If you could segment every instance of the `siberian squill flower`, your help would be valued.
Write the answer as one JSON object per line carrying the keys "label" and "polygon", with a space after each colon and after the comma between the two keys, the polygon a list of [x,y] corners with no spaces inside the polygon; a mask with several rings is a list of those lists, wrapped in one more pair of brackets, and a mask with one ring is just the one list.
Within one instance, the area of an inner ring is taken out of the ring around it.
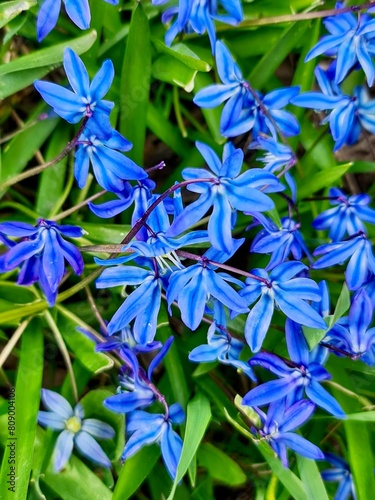
{"label": "siberian squill flower", "polygon": [[371,201],[371,196],[364,194],[352,195],[348,197],[338,188],[330,188],[329,193],[330,201],[331,205],[335,205],[335,207],[325,211],[316,217],[312,224],[315,229],[320,230],[324,230],[329,229],[329,236],[333,242],[337,242],[343,239],[346,234],[352,235],[360,231],[366,231],[363,222],[368,222],[375,225],[375,210],[367,206]]}
{"label": "siberian squill flower", "polygon": [[334,346],[352,355],[353,359],[360,359],[365,363],[371,366],[375,364],[375,328],[369,328],[372,322],[373,312],[371,301],[365,290],[361,289],[355,296],[350,307],[349,316],[343,317],[329,330],[324,338],[324,342]]}
{"label": "siberian squill flower", "polygon": [[[360,14],[356,15],[350,12],[324,18],[323,23],[330,34],[325,36],[310,50],[305,59],[306,62],[322,54],[330,56],[336,56],[335,83],[340,83],[350,71],[359,63],[366,75],[369,87],[373,85],[375,77],[375,71],[372,59],[375,53],[375,20],[367,14]],[[335,8],[338,9],[345,7],[344,2],[337,2]]]}
{"label": "siberian squill flower", "polygon": [[358,234],[353,235],[346,240],[319,246],[314,252],[314,256],[321,256],[313,265],[313,269],[323,269],[337,264],[341,264],[350,258],[345,274],[346,282],[350,290],[356,290],[364,284],[371,276],[375,274],[375,258],[372,251],[372,244],[363,231],[359,231]]}
{"label": "siberian squill flower", "polygon": [[316,460],[324,459],[324,455],[318,447],[296,433],[291,432],[305,423],[314,411],[315,406],[311,401],[305,400],[298,401],[291,406],[288,403],[286,397],[282,401],[278,401],[270,404],[267,414],[256,407],[256,410],[260,417],[263,424],[263,429],[251,429],[261,440],[266,440],[270,445],[282,462],[284,467],[288,467],[287,448],[291,449],[303,456]]}
{"label": "siberian squill flower", "polygon": [[289,318],[300,324],[319,329],[326,329],[326,324],[320,315],[308,304],[307,300],[321,301],[320,289],[314,281],[308,278],[292,278],[308,268],[298,261],[279,264],[268,274],[264,269],[255,269],[251,271],[255,278],[246,278],[246,285],[239,293],[246,303],[250,305],[257,301],[249,313],[245,326],[245,337],[252,351],[257,352],[261,347],[271,322],[275,305]]}
{"label": "siberian squill flower", "polygon": [[85,117],[89,118],[90,128],[91,132],[99,138],[109,139],[112,135],[112,128],[109,121],[109,115],[115,103],[103,100],[111,85],[114,77],[114,71],[113,64],[110,60],[106,60],[90,84],[88,73],[82,61],[76,53],[71,49],[67,48],[64,53],[64,60],[63,65],[70,84],[73,90],[68,89],[54,83],[42,81],[36,81],[34,85],[36,89],[41,95],[44,100],[54,109],[55,113],[70,123],[78,123],[81,119]]}
{"label": "siberian squill flower", "polygon": [[281,218],[281,227],[277,227],[275,223],[261,214],[256,215],[252,214],[263,224],[263,228],[255,237],[251,246],[251,252],[272,254],[266,269],[271,270],[276,266],[284,262],[291,253],[295,260],[300,260],[305,255],[311,260],[310,254],[307,248],[300,230],[300,224],[288,217]]}
{"label": "siberian squill flower", "polygon": [[[183,232],[201,219],[213,205],[213,211],[208,223],[208,232],[211,244],[217,249],[229,253],[233,248],[233,241],[231,233],[233,212],[237,210],[246,212],[271,210],[274,206],[273,202],[262,190],[266,192],[275,192],[285,189],[274,175],[261,169],[250,169],[241,174],[244,155],[241,149],[233,150],[232,146],[228,144],[224,146],[223,159],[222,163],[211,147],[197,141],[196,146],[212,172],[198,168],[188,168],[183,170],[182,175],[184,179],[189,180],[197,179],[196,183],[188,184],[187,189],[200,195],[198,199],[187,207],[176,217],[166,235],[174,236]],[[200,182],[201,178],[211,180],[211,182]]]}
{"label": "siberian squill flower", "polygon": [[313,402],[338,418],[345,418],[345,414],[338,402],[321,386],[320,382],[331,378],[330,374],[323,366],[329,353],[325,347],[317,346],[310,351],[300,326],[287,318],[286,325],[286,341],[291,363],[283,360],[274,354],[266,352],[255,355],[250,361],[251,366],[260,365],[275,374],[280,378],[259,385],[246,394],[243,399],[243,404],[250,406],[261,406],[276,401],[288,396],[289,401],[297,401],[303,398],[304,393]]}
{"label": "siberian squill flower", "polygon": [[187,268],[176,270],[171,274],[167,290],[167,298],[169,310],[173,301],[176,300],[181,312],[181,318],[185,325],[192,330],[196,330],[201,322],[206,308],[206,304],[212,297],[230,309],[238,313],[248,312],[245,301],[239,295],[227,282],[238,282],[227,273],[216,273],[217,266],[210,263],[210,260],[219,263],[224,263],[237,249],[244,241],[243,239],[235,242],[234,248],[231,254],[224,253],[211,248],[203,255],[200,262]]}
{"label": "siberian squill flower", "polygon": [[185,419],[185,415],[180,405],[177,402],[168,408],[167,414],[152,414],[139,410],[129,413],[126,420],[126,433],[130,435],[125,445],[124,451],[121,458],[125,460],[135,454],[144,446],[154,443],[160,444],[163,460],[169,474],[174,479],[176,475],[177,469],[181,454],[183,444],[181,438],[173,429],[172,424],[181,424]]}
{"label": "siberian squill flower", "polygon": [[293,114],[282,109],[299,93],[299,87],[288,87],[275,90],[264,96],[256,91],[257,100],[251,92],[249,83],[243,79],[241,70],[235,62],[230,52],[223,42],[216,41],[216,63],[219,76],[223,83],[210,85],[199,91],[194,98],[194,103],[203,108],[213,108],[226,101],[221,117],[220,126],[221,134],[226,137],[235,137],[253,129],[253,138],[257,137],[260,132],[276,135],[279,129],[286,136],[293,136],[298,134],[300,129],[298,122]]}
{"label": "siberian squill flower", "polygon": [[[98,342],[96,346],[95,350],[99,352],[117,350],[121,352],[125,350],[131,350],[134,354],[143,353],[148,353],[153,351],[162,347],[162,343],[158,341],[153,341],[146,344],[139,344],[134,337],[133,330],[129,327],[124,327],[118,335],[114,335],[106,339],[102,342]],[[78,331],[82,331],[81,329]]]}
{"label": "siberian squill flower", "polygon": [[107,140],[98,138],[95,133],[91,133],[90,120],[88,125],[78,141],[75,156],[74,172],[79,187],[82,188],[86,185],[90,162],[92,165],[95,177],[100,186],[109,191],[114,192],[123,192],[125,180],[142,180],[148,177],[147,173],[130,159],[123,155],[118,151],[128,151],[132,147],[131,143],[115,130],[112,131],[112,135]]}
{"label": "siberian squill flower", "polygon": [[[61,0],[44,0],[38,13],[37,20],[37,34],[38,42],[40,42],[50,33],[57,23],[61,7]],[[89,28],[91,19],[90,8],[88,0],[62,0],[64,4],[66,12],[69,17],[80,29],[84,30]],[[118,5],[118,0],[103,0],[113,5]]]}
{"label": "siberian squill flower", "polygon": [[64,239],[64,237],[75,238],[83,236],[84,231],[77,226],[59,225],[53,221],[39,219],[35,227],[29,224],[20,222],[5,222],[0,225],[0,232],[10,237],[21,238],[19,242],[13,245],[3,257],[3,268],[8,271],[22,265],[18,280],[18,284],[30,285],[38,281],[50,305],[55,305],[58,287],[64,275],[65,269],[65,259],[77,275],[82,274],[84,263],[80,253],[76,246]]}
{"label": "siberian squill flower", "polygon": [[322,111],[332,110],[322,121],[321,124],[329,122],[331,133],[335,142],[334,151],[336,151],[346,144],[351,145],[357,142],[363,128],[371,133],[375,133],[375,100],[370,99],[368,91],[363,86],[356,86],[352,96],[344,94],[340,87],[332,80],[331,70],[325,71],[318,66],[315,70],[315,75],[322,92],[313,91],[304,93],[291,99],[291,103],[295,105]]}
{"label": "siberian squill flower", "polygon": [[248,363],[239,359],[240,355],[243,350],[244,346],[243,342],[235,338],[222,326],[214,322],[209,327],[207,339],[208,343],[200,345],[193,349],[189,355],[189,360],[198,363],[205,363],[214,361],[218,361],[224,364],[231,365],[242,371],[252,379],[255,380],[255,376],[252,369]]}
{"label": "siberian squill flower", "polygon": [[321,475],[324,481],[334,482],[338,482],[339,484],[333,500],[347,500],[351,498],[356,500],[356,496],[353,478],[348,463],[344,459],[331,453],[325,453],[324,458],[334,467],[322,471]]}
{"label": "siberian squill flower", "polygon": [[39,411],[38,416],[38,423],[43,426],[61,432],[56,442],[53,454],[53,463],[54,471],[58,472],[62,470],[68,461],[72,453],[74,446],[84,456],[93,462],[103,467],[109,468],[111,463],[107,456],[95,439],[110,439],[114,437],[115,433],[114,429],[108,424],[93,418],[84,418],[84,411],[83,407],[79,402],[73,409],[67,400],[59,394],[49,390],[42,389],[42,401],[44,405],[49,411]]}
{"label": "siberian squill flower", "polygon": [[[176,15],[176,19],[172,24],[166,33],[165,40],[166,45],[170,46],[178,33],[184,32],[189,33],[194,32],[202,36],[207,30],[213,51],[215,50],[216,33],[214,21],[217,20],[225,24],[236,25],[243,20],[243,12],[241,0],[179,0],[179,5],[167,9],[162,16],[162,22],[165,24],[169,23]],[[166,3],[167,0],[152,0],[153,5],[160,5]],[[219,3],[226,14],[220,14]]]}

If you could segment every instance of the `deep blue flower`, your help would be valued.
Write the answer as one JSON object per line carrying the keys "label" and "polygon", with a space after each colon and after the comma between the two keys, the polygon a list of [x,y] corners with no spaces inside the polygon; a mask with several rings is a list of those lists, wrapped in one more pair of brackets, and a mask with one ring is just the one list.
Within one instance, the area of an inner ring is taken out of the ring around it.
{"label": "deep blue flower", "polygon": [[135,411],[128,414],[126,424],[126,431],[130,436],[125,445],[122,459],[125,460],[135,454],[144,446],[156,443],[160,443],[163,460],[170,476],[174,479],[176,475],[177,469],[181,454],[183,444],[181,438],[172,428],[172,424],[181,424],[185,419],[185,415],[180,405],[177,402],[169,407],[167,414],[150,414],[144,411]]}
{"label": "deep blue flower", "polygon": [[244,299],[246,304],[250,305],[257,301],[248,315],[245,327],[245,337],[252,351],[256,353],[260,349],[271,322],[275,304],[286,316],[294,321],[312,328],[325,329],[326,325],[320,315],[306,302],[307,300],[320,301],[321,297],[319,287],[313,280],[306,278],[292,278],[302,271],[308,269],[305,265],[297,261],[284,263],[275,267],[269,275],[264,269],[255,269],[250,272],[259,278],[246,278],[246,285],[239,293]]}
{"label": "deep blue flower", "polygon": [[305,423],[309,418],[315,409],[315,405],[311,402],[306,400],[301,400],[290,406],[285,397],[282,401],[278,401],[270,404],[267,415],[259,409],[256,409],[263,423],[263,428],[259,430],[252,429],[260,438],[266,440],[282,461],[284,467],[288,467],[287,448],[291,449],[305,457],[316,460],[323,459],[324,455],[318,447],[296,433],[290,432],[296,429]]}
{"label": "deep blue flower", "polygon": [[[271,210],[274,206],[273,201],[262,191],[269,192],[281,191],[283,187],[274,175],[261,169],[250,169],[241,174],[241,170],[244,156],[242,150],[238,149],[234,150],[231,145],[227,144],[224,149],[222,162],[211,148],[204,144],[197,142],[196,146],[212,172],[203,169],[195,168],[188,168],[183,170],[182,175],[184,179],[189,180],[197,179],[196,183],[190,184],[187,189],[201,195],[198,199],[187,207],[176,217],[166,235],[174,236],[183,232],[201,219],[213,205],[213,211],[208,224],[208,232],[212,245],[217,249],[228,253],[232,251],[233,241],[231,234],[233,211],[238,210],[247,212]],[[201,178],[212,179],[212,182],[199,182]]]}
{"label": "deep blue flower", "polygon": [[353,478],[350,470],[349,466],[345,460],[338,456],[331,453],[326,453],[324,459],[331,463],[334,467],[330,469],[327,469],[321,472],[321,475],[324,481],[338,482],[339,484],[338,488],[336,492],[333,500],[348,500],[350,497],[356,500],[356,496]]}
{"label": "deep blue flower", "polygon": [[260,214],[257,215],[253,214],[263,224],[264,229],[259,232],[254,239],[251,246],[251,251],[258,253],[272,253],[270,261],[266,269],[269,270],[282,263],[288,258],[291,252],[294,259],[300,261],[305,254],[311,260],[310,254],[306,246],[302,235],[300,231],[300,223],[297,223],[289,217],[285,217],[280,220],[282,225],[279,229],[274,222]]}
{"label": "deep blue flower", "polygon": [[317,67],[315,70],[315,75],[322,92],[305,92],[298,96],[291,99],[291,103],[299,106],[323,111],[332,110],[322,121],[322,124],[329,122],[332,136],[335,142],[334,151],[339,149],[346,144],[351,145],[357,142],[363,128],[371,133],[375,133],[375,101],[370,99],[368,91],[364,87],[356,86],[352,96],[346,95],[337,84],[333,82],[331,72]]}
{"label": "deep blue flower", "polygon": [[371,276],[375,274],[375,259],[372,250],[372,243],[361,230],[359,233],[350,237],[346,240],[319,246],[314,252],[314,256],[322,256],[313,265],[313,269],[323,269],[337,264],[341,264],[349,258],[350,259],[345,273],[346,281],[350,290],[356,290],[364,284]]}
{"label": "deep blue flower", "polygon": [[[242,4],[240,0],[179,0],[179,5],[175,7],[171,7],[165,11],[162,17],[162,23],[170,23],[176,15],[176,19],[172,24],[168,30],[165,37],[165,42],[169,47],[177,35],[182,32],[190,33],[194,32],[201,35],[207,31],[211,43],[212,51],[215,50],[216,33],[214,21],[217,20],[223,23],[235,25],[242,21],[243,15]],[[168,0],[152,0],[153,5],[160,5],[166,3]],[[226,13],[221,15],[219,4]]]}
{"label": "deep blue flower", "polygon": [[329,236],[333,242],[337,242],[343,239],[346,234],[352,235],[360,231],[366,231],[363,222],[368,222],[375,225],[375,211],[367,206],[371,201],[371,197],[366,194],[353,195],[348,198],[339,188],[330,188],[328,197],[333,198],[330,202],[335,207],[325,211],[318,216],[312,223],[313,227],[318,230],[322,230],[329,229]]}
{"label": "deep blue flower", "polygon": [[[133,330],[136,342],[140,344],[146,344],[153,341],[156,332],[158,312],[160,308],[162,288],[165,277],[160,275],[158,270],[154,268],[150,261],[150,269],[144,269],[135,266],[119,265],[104,270],[96,282],[96,288],[105,288],[118,286],[139,285],[126,299],[112,318],[108,326],[108,333],[111,335],[119,331],[128,326],[131,321],[135,319]],[[106,265],[119,264],[127,260],[128,257],[122,258],[105,261]],[[97,263],[103,264],[102,260]]]}
{"label": "deep blue flower", "polygon": [[118,335],[114,335],[106,339],[102,342],[97,343],[95,350],[99,352],[117,350],[121,351],[130,349],[134,354],[143,353],[148,353],[153,351],[162,347],[162,343],[158,341],[154,341],[144,344],[138,344],[130,327],[124,327]]}
{"label": "deep blue flower", "polygon": [[[61,0],[44,0],[37,16],[37,36],[39,43],[47,36],[57,23],[61,7]],[[66,12],[69,17],[80,29],[84,30],[89,28],[91,19],[90,8],[88,0],[62,0],[64,4]],[[118,0],[103,0],[113,5],[118,5]]]}
{"label": "deep blue flower", "polygon": [[[324,18],[323,22],[330,35],[325,36],[310,50],[305,59],[306,62],[317,56],[323,54],[331,56],[336,56],[335,83],[340,83],[350,71],[359,63],[365,72],[369,86],[373,85],[375,77],[375,71],[372,59],[375,53],[375,20],[367,14],[361,14],[355,15],[351,12],[348,12]],[[335,8],[338,9],[344,7],[344,2],[337,2]]]}
{"label": "deep blue flower", "polygon": [[109,139],[112,135],[112,128],[109,121],[109,115],[114,105],[114,103],[102,99],[108,91],[112,83],[114,76],[114,71],[113,64],[110,60],[106,60],[90,84],[88,73],[82,61],[76,53],[72,49],[67,48],[64,53],[64,61],[63,63],[66,74],[73,91],[51,82],[37,81],[33,85],[47,103],[52,106],[56,114],[63,118],[70,123],[78,123],[83,117],[89,117],[90,128],[91,132],[99,138]]}
{"label": "deep blue flower", "polygon": [[208,334],[208,343],[199,346],[192,350],[189,355],[189,360],[194,362],[201,363],[211,362],[216,360],[224,364],[229,364],[242,371],[252,379],[255,380],[255,376],[251,367],[248,363],[239,359],[240,355],[244,347],[244,342],[234,338],[225,328],[215,322],[209,327]]}
{"label": "deep blue flower", "polygon": [[18,280],[18,284],[30,285],[38,281],[45,294],[50,306],[55,304],[58,287],[64,275],[65,269],[65,260],[67,260],[74,272],[78,275],[82,274],[84,263],[80,253],[76,246],[67,241],[63,237],[75,238],[83,236],[84,231],[77,226],[59,225],[52,221],[40,219],[35,227],[29,224],[18,222],[5,222],[0,225],[0,232],[11,237],[21,238],[21,241],[11,247],[4,257],[3,264],[4,269],[8,271],[13,269],[22,264],[22,268]]}
{"label": "deep blue flower", "polygon": [[298,122],[293,114],[282,109],[299,93],[299,87],[288,87],[275,90],[264,96],[256,92],[258,99],[255,99],[250,89],[249,83],[243,79],[242,72],[234,60],[230,52],[222,42],[218,41],[216,45],[216,61],[219,77],[223,83],[211,85],[199,91],[194,98],[194,103],[203,108],[213,108],[224,102],[228,101],[223,108],[220,125],[221,134],[226,137],[235,137],[253,129],[253,137],[257,137],[260,132],[277,135],[279,129],[286,136],[293,136],[298,134],[300,129]]}
{"label": "deep blue flower", "polygon": [[115,433],[114,429],[108,424],[96,419],[90,418],[84,418],[84,410],[81,404],[78,403],[73,409],[67,400],[59,394],[49,390],[42,389],[42,401],[44,405],[49,411],[39,411],[38,416],[38,423],[43,426],[61,432],[56,442],[53,454],[53,463],[54,471],[58,472],[62,470],[68,461],[73,451],[73,447],[77,448],[79,452],[91,461],[103,467],[110,467],[111,463],[107,456],[94,438],[105,439],[110,439],[114,437]]}
{"label": "deep blue flower", "polygon": [[116,192],[122,192],[124,189],[124,180],[142,180],[148,177],[148,174],[131,160],[118,151],[128,151],[132,147],[131,143],[121,136],[117,131],[113,130],[109,139],[101,139],[97,137],[95,133],[91,133],[90,126],[88,126],[80,137],[75,155],[75,161],[74,170],[76,179],[80,188],[84,187],[86,183],[90,164],[91,162],[95,177],[100,186],[109,191]]}
{"label": "deep blue flower", "polygon": [[317,346],[310,351],[305,338],[299,325],[288,319],[286,323],[286,340],[291,363],[283,360],[273,353],[259,353],[249,360],[251,365],[260,365],[278,376],[279,380],[273,380],[260,385],[248,392],[243,399],[243,404],[250,406],[261,406],[281,399],[287,396],[290,401],[297,401],[303,398],[304,394],[313,402],[338,418],[345,418],[345,414],[336,400],[321,386],[320,382],[331,378],[331,376],[323,366],[329,353],[325,347]]}
{"label": "deep blue flower", "polygon": [[[360,359],[365,363],[371,366],[375,364],[375,328],[369,328],[372,322],[373,312],[372,303],[365,290],[361,289],[355,296],[350,307],[349,316],[343,317],[329,330],[324,338],[324,342],[334,346],[346,352],[351,354],[354,359]],[[337,350],[332,352],[337,354]]]}
{"label": "deep blue flower", "polygon": [[[181,311],[181,317],[183,322],[192,330],[196,330],[201,322],[206,308],[206,304],[211,298],[215,298],[218,302],[239,313],[248,311],[245,302],[231,286],[227,283],[228,281],[237,282],[234,278],[225,273],[216,273],[217,266],[209,263],[210,260],[219,263],[223,263],[233,255],[210,248],[202,257],[202,261],[185,269],[175,271],[171,274],[167,291],[167,298],[169,309],[174,300],[176,300]],[[235,242],[234,248],[232,253],[234,253],[244,240],[239,240]]]}

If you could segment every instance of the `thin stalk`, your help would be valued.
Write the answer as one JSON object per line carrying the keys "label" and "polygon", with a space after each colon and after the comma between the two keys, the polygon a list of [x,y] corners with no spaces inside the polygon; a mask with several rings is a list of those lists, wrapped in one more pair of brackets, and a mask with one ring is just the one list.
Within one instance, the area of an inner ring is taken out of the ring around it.
{"label": "thin stalk", "polygon": [[31,319],[31,317],[29,317],[21,323],[12,336],[2,351],[0,355],[0,368],[2,367],[4,363],[7,359],[10,354],[25,330]]}
{"label": "thin stalk", "polygon": [[77,142],[85,127],[89,118],[86,116],[83,120],[80,126],[78,131],[72,140],[67,145],[62,152],[53,159],[48,162],[42,164],[32,168],[0,184],[0,190],[5,189],[23,180],[40,173],[46,169],[60,162],[64,157],[68,155],[71,150],[76,146]]}
{"label": "thin stalk", "polygon": [[98,198],[107,192],[106,190],[102,190],[86,199],[74,206],[70,208],[51,218],[50,220],[58,221],[68,216],[84,207],[90,202]]}

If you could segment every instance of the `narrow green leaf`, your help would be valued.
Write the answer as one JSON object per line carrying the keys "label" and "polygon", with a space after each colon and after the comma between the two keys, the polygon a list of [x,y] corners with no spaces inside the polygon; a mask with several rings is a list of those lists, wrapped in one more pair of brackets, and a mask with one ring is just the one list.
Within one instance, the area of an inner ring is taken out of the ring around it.
{"label": "narrow green leaf", "polygon": [[208,399],[201,393],[197,393],[193,400],[187,405],[187,415],[186,428],[183,447],[179,463],[175,480],[170,494],[167,500],[172,500],[174,497],[178,483],[186,473],[190,464],[194,458],[200,443],[202,440],[211,417],[210,405]]}
{"label": "narrow green leaf", "polygon": [[121,242],[131,229],[131,225],[105,224],[105,225],[97,223],[81,222],[78,224],[88,233],[85,237],[94,243],[109,244],[117,244]]}
{"label": "narrow green leaf", "polygon": [[297,22],[287,27],[278,42],[276,51],[274,46],[270,44],[270,49],[254,67],[250,74],[248,79],[253,88],[257,89],[261,89],[286,57],[290,54],[291,50],[298,44],[304,35],[306,30],[310,24],[310,21],[300,21],[302,22]]}
{"label": "narrow green leaf", "polygon": [[142,448],[137,454],[126,460],[119,477],[113,494],[112,500],[126,500],[131,497],[131,495],[135,493],[155,465],[160,455],[160,448],[155,445]]}
{"label": "narrow green leaf", "polygon": [[375,422],[375,411],[368,411],[366,412],[362,412],[350,414],[347,415],[348,420],[356,421],[369,422]]}
{"label": "narrow green leaf", "polygon": [[166,119],[158,109],[150,103],[147,112],[147,125],[153,133],[173,151],[180,156],[186,156],[190,149],[184,141],[178,128],[173,125],[168,119]]}
{"label": "narrow green leaf", "polygon": [[0,7],[0,28],[3,28],[9,21],[17,16],[22,12],[29,9],[33,6],[37,4],[37,0],[18,0],[16,1],[11,1],[3,3]]}
{"label": "narrow green leaf", "polygon": [[304,457],[300,455],[297,455],[297,459],[298,467],[300,473],[301,479],[304,485],[306,494],[308,500],[328,500],[328,496],[322,479],[318,468],[315,461]]}
{"label": "narrow green leaf", "polygon": [[304,179],[298,183],[298,189],[299,197],[302,198],[306,197],[328,186],[333,185],[348,171],[351,165],[352,164],[349,163],[334,167],[333,167],[328,170],[321,171],[315,174],[310,177],[308,182]]}
{"label": "narrow green leaf", "polygon": [[146,131],[147,108],[149,99],[151,67],[151,46],[149,25],[147,17],[144,12],[143,7],[140,3],[136,2],[131,21],[121,76],[120,99],[121,110],[120,119],[120,132],[133,143],[133,148],[127,155],[140,165],[143,165],[143,154]]}
{"label": "narrow green leaf", "polygon": [[191,92],[194,87],[194,83],[197,70],[187,66],[181,61],[166,54],[163,54],[156,59],[152,67],[152,74],[155,79],[180,86],[187,92]]}
{"label": "narrow green leaf", "polygon": [[63,59],[64,50],[69,47],[79,54],[81,54],[89,49],[95,41],[96,37],[96,32],[92,30],[88,33],[78,38],[61,43],[32,53],[16,59],[6,64],[0,65],[0,99],[15,93],[31,84],[37,79],[41,78],[62,63]]}
{"label": "narrow green leaf", "polygon": [[168,55],[178,60],[183,63],[188,67],[195,70],[199,71],[206,72],[210,71],[211,67],[209,63],[200,59],[197,54],[184,44],[180,43],[174,44],[173,47],[167,47],[164,43],[156,39],[152,41],[158,51]]}
{"label": "narrow green leaf", "polygon": [[[44,358],[43,353],[43,337],[41,325],[39,319],[33,319],[23,333],[22,337],[15,391],[15,427],[14,436],[9,435],[2,465],[0,484],[9,486],[3,489],[1,498],[5,500],[16,498],[26,498],[27,494],[32,463],[34,442],[36,433],[42,378]],[[6,475],[11,473],[10,466],[14,466],[15,478],[15,490],[9,489],[13,485],[6,482],[11,478]],[[16,456],[11,455],[14,450]]]}
{"label": "narrow green leaf", "polygon": [[203,443],[199,449],[197,456],[199,465],[207,469],[211,477],[222,483],[232,486],[238,486],[244,484],[247,479],[246,475],[238,464],[230,457],[225,453],[210,443]]}
{"label": "narrow green leaf", "polygon": [[351,301],[350,300],[350,293],[347,286],[345,282],[344,283],[342,289],[340,293],[334,313],[332,321],[332,325],[334,325],[349,309]]}

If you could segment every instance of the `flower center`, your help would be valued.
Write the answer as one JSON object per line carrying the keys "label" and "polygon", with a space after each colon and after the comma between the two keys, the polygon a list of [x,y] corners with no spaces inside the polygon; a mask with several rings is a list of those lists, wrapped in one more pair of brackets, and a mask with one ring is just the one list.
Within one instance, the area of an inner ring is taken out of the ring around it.
{"label": "flower center", "polygon": [[73,416],[66,421],[66,429],[74,433],[76,433],[81,430],[81,421],[78,417],[74,416]]}

